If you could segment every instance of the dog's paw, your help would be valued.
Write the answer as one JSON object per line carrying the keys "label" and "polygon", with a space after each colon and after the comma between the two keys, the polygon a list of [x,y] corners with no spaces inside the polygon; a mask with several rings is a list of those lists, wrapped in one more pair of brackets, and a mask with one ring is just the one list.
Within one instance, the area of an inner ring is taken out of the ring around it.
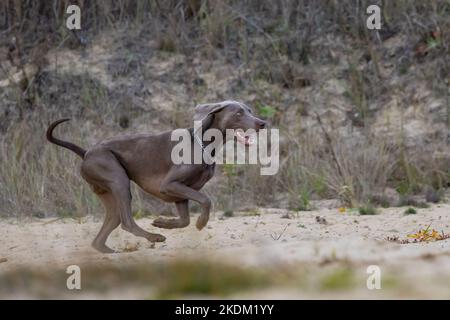
{"label": "dog's paw", "polygon": [[162,235],[158,234],[155,234],[151,233],[147,238],[148,241],[153,242],[164,242],[166,239],[166,237]]}
{"label": "dog's paw", "polygon": [[197,220],[196,225],[196,226],[199,231],[203,229],[206,225],[209,219],[209,217],[208,216],[200,215]]}
{"label": "dog's paw", "polygon": [[92,243],[92,247],[101,253],[108,254],[114,253],[118,253],[118,252],[110,248],[104,244]]}

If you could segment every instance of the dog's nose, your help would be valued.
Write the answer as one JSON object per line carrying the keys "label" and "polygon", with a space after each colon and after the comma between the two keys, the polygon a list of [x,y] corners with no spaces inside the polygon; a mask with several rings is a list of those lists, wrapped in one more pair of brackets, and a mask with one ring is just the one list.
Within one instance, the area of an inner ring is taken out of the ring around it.
{"label": "dog's nose", "polygon": [[267,124],[266,121],[262,120],[259,119],[258,122],[259,129],[263,129],[265,128]]}

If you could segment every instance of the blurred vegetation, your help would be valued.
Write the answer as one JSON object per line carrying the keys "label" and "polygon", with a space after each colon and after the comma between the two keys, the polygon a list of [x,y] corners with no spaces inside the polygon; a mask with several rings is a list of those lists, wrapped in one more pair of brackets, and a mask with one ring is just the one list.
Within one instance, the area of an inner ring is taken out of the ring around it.
{"label": "blurred vegetation", "polygon": [[[425,298],[430,296],[429,287],[418,285],[422,282],[411,282],[410,277],[397,268],[389,268],[383,272],[382,290],[368,291],[366,285],[367,277],[366,266],[354,265],[344,260],[334,259],[330,261],[325,258],[320,264],[320,268],[315,264],[294,263],[287,265],[238,266],[211,260],[200,261],[189,259],[160,262],[139,262],[115,264],[109,261],[95,265],[89,264],[80,265],[81,271],[81,290],[68,290],[66,284],[68,277],[65,267],[54,266],[50,268],[18,268],[0,273],[0,298],[41,299],[86,299],[167,299],[230,298],[278,296],[284,292],[291,297],[305,298],[336,298],[349,297],[384,298],[388,297]],[[446,282],[439,278],[419,278],[435,287],[434,295],[443,298],[447,297]]]}
{"label": "blurred vegetation", "polygon": [[[364,269],[342,263],[334,262],[334,266],[326,266],[318,271],[316,266],[304,264],[294,264],[289,266],[269,267],[271,266],[243,267],[207,260],[199,261],[189,260],[175,260],[168,262],[136,263],[121,265],[107,264],[95,265],[82,265],[81,290],[67,291],[66,284],[68,275],[63,268],[39,269],[25,268],[13,270],[0,274],[0,297],[10,297],[12,293],[17,297],[42,299],[96,297],[154,299],[217,298],[233,297],[233,295],[258,294],[264,290],[271,291],[288,290],[292,293],[320,296],[322,294],[338,292],[344,290],[348,293],[361,288],[365,289],[366,277]],[[397,279],[396,285],[389,288],[399,291],[403,290],[404,284],[402,279]],[[386,278],[391,277],[391,272],[386,272]]]}

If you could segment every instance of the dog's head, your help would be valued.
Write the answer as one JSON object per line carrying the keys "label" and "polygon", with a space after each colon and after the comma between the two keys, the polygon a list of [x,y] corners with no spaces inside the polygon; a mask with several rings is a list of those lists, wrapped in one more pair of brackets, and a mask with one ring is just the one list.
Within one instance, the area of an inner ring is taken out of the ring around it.
{"label": "dog's head", "polygon": [[235,138],[241,143],[248,145],[253,142],[253,138],[247,131],[252,128],[255,132],[266,127],[266,123],[265,121],[254,116],[251,108],[244,104],[236,101],[225,101],[218,103],[197,105],[195,108],[194,117],[194,121],[202,121],[202,129],[205,130],[212,128],[219,129],[222,133],[226,133],[226,129],[232,129],[236,131]]}

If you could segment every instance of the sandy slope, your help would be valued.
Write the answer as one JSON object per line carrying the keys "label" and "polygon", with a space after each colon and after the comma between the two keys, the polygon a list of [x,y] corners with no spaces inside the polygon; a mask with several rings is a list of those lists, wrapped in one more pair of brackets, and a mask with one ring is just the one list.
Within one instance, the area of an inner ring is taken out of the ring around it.
{"label": "sandy slope", "polygon": [[[402,238],[418,229],[429,225],[436,230],[450,232],[450,204],[443,204],[420,210],[414,215],[403,215],[405,208],[393,208],[381,210],[380,214],[375,216],[360,216],[352,212],[341,213],[336,209],[323,209],[309,212],[291,213],[286,217],[287,211],[276,209],[259,209],[259,216],[252,213],[241,213],[229,218],[224,218],[217,212],[203,231],[197,231],[193,223],[189,227],[179,230],[159,230],[151,226],[152,219],[143,218],[137,221],[143,228],[164,234],[167,238],[166,243],[153,245],[120,229],[115,230],[107,243],[116,250],[133,251],[107,255],[99,254],[89,247],[102,223],[88,218],[80,222],[72,219],[20,221],[0,221],[0,233],[2,237],[0,244],[0,258],[7,261],[0,263],[0,274],[20,267],[63,268],[71,264],[122,264],[126,262],[145,262],[198,256],[250,266],[275,266],[305,263],[320,266],[332,261],[346,261],[358,266],[363,270],[370,264],[375,264],[389,271],[392,276],[425,281],[427,285],[411,285],[418,293],[412,297],[433,296],[450,298],[450,240],[439,241],[430,243],[404,244],[393,243],[385,240],[387,236],[398,236]],[[267,294],[277,297],[305,297],[302,292],[292,293],[286,291],[274,292],[269,293],[260,292],[250,296],[268,298]],[[326,219],[327,224],[321,224],[316,221],[316,215]],[[436,288],[429,287],[436,282]]]}

